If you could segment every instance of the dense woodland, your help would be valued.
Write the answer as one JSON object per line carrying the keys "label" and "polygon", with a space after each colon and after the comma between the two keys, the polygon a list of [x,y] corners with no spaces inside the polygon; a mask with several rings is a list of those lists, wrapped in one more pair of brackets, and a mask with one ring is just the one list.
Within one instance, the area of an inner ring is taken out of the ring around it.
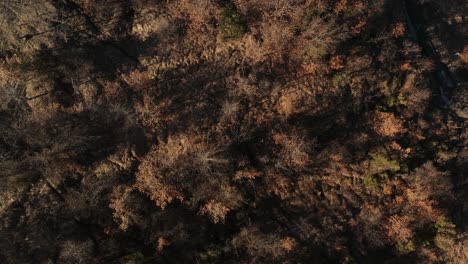
{"label": "dense woodland", "polygon": [[468,115],[468,94],[465,90],[468,76],[468,2],[463,0],[7,0],[0,0],[0,263],[120,263],[124,264],[165,263],[468,263],[468,136],[465,125]]}

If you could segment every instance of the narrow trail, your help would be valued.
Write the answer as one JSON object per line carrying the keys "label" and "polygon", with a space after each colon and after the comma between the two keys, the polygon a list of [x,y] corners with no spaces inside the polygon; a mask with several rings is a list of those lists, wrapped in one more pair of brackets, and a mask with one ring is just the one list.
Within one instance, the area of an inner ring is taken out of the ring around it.
{"label": "narrow trail", "polygon": [[409,31],[411,35],[419,44],[422,48],[426,56],[434,60],[436,64],[435,77],[437,81],[440,94],[442,100],[446,106],[450,106],[450,102],[447,96],[447,89],[452,89],[456,88],[456,82],[453,77],[452,73],[448,70],[447,66],[441,62],[440,57],[435,48],[432,42],[426,35],[424,31],[423,26],[425,23],[424,19],[419,12],[416,11],[417,7],[413,1],[409,0],[402,0],[402,5],[404,14],[406,18]]}

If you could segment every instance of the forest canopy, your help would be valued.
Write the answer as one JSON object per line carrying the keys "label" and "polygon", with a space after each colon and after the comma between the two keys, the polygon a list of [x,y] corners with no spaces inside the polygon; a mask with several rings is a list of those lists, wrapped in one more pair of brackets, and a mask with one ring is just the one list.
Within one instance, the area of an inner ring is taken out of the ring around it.
{"label": "forest canopy", "polygon": [[171,0],[1,0],[0,5],[0,258],[3,263],[436,263],[468,263],[468,135],[465,127],[467,118],[468,2],[461,0]]}

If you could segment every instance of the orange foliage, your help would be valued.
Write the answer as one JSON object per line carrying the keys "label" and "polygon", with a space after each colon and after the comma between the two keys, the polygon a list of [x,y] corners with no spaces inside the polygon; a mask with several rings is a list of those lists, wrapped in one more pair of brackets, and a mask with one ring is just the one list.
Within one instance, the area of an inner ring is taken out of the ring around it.
{"label": "orange foliage", "polygon": [[217,223],[224,220],[226,216],[230,211],[230,209],[221,203],[211,200],[199,209],[199,214],[204,215],[208,215],[214,223]]}
{"label": "orange foliage", "polygon": [[294,250],[296,248],[297,244],[297,243],[294,238],[290,237],[286,237],[280,240],[282,241],[280,242],[282,247],[286,252],[290,252]]}
{"label": "orange foliage", "polygon": [[161,252],[163,249],[171,244],[170,241],[162,237],[159,237],[157,241],[157,250]]}
{"label": "orange foliage", "polygon": [[344,12],[342,11],[346,10],[348,4],[348,0],[339,0],[335,5],[334,9],[334,13],[338,14],[339,13]]}
{"label": "orange foliage", "polygon": [[351,29],[353,33],[354,34],[358,34],[362,32],[364,28],[367,24],[367,22],[365,20],[359,19],[355,25],[354,26],[353,25]]}
{"label": "orange foliage", "polygon": [[140,167],[141,168],[136,177],[136,181],[135,188],[141,192],[147,194],[155,203],[155,204],[163,209],[171,202],[175,199],[183,200],[183,195],[175,187],[164,185],[161,181],[157,179],[151,166],[144,162]]}
{"label": "orange foliage", "polygon": [[393,242],[406,241],[411,239],[413,235],[413,231],[411,230],[410,225],[411,218],[407,216],[394,215],[389,218],[384,226],[384,227],[387,231],[387,233],[389,240]]}
{"label": "orange foliage", "polygon": [[322,70],[322,68],[320,64],[311,62],[309,63],[303,63],[302,66],[303,70],[308,74],[316,74]]}
{"label": "orange foliage", "polygon": [[239,181],[242,179],[252,180],[257,178],[261,176],[262,174],[262,173],[256,170],[251,169],[249,170],[238,170],[233,178],[234,181]]}
{"label": "orange foliage", "polygon": [[330,60],[330,68],[334,70],[344,69],[344,56],[340,55],[337,56],[333,56]]}
{"label": "orange foliage", "polygon": [[292,115],[295,111],[296,105],[297,99],[298,101],[297,94],[295,93],[288,93],[290,94],[285,94],[281,96],[278,103],[277,108],[278,113],[279,113],[287,118],[288,117]]}
{"label": "orange foliage", "polygon": [[406,130],[403,125],[403,122],[399,119],[392,113],[384,112],[377,112],[374,116],[372,120],[373,124],[373,127],[377,134],[381,136],[395,136],[396,134],[405,132]]}
{"label": "orange foliage", "polygon": [[408,62],[405,63],[401,65],[400,66],[400,70],[405,71],[410,71],[414,70],[413,66]]}
{"label": "orange foliage", "polygon": [[280,146],[281,150],[279,154],[280,160],[278,163],[278,167],[287,167],[299,169],[303,168],[309,163],[310,159],[309,155],[307,152],[308,146],[300,136],[296,135],[291,136],[281,133],[277,133],[272,136],[275,144]]}
{"label": "orange foliage", "polygon": [[286,199],[290,194],[290,189],[291,183],[289,179],[282,175],[272,170],[268,170],[266,174],[266,178],[267,188],[268,193],[273,194],[281,198],[282,199]]}
{"label": "orange foliage", "polygon": [[459,56],[461,60],[463,63],[468,64],[468,45],[466,45],[463,50],[463,52],[459,54]]}
{"label": "orange foliage", "polygon": [[391,35],[397,38],[404,36],[405,32],[406,32],[406,28],[404,23],[400,22],[393,25],[391,32]]}
{"label": "orange foliage", "polygon": [[113,191],[111,201],[109,206],[113,211],[113,215],[115,220],[119,221],[119,228],[124,231],[128,228],[132,221],[131,210],[127,204],[127,200],[133,188],[122,186],[116,186]]}

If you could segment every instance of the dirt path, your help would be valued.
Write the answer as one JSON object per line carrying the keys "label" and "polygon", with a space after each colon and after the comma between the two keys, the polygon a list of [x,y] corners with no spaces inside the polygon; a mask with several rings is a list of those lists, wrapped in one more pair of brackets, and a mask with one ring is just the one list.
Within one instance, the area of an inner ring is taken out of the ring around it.
{"label": "dirt path", "polygon": [[[420,44],[426,56],[432,59],[435,63],[434,79],[436,80],[436,89],[444,106],[454,112],[452,108],[452,100],[452,96],[458,85],[465,85],[463,80],[460,80],[458,77],[446,63],[450,62],[449,54],[442,54],[438,52],[442,49],[435,47],[441,45],[434,45],[434,35],[426,32],[427,25],[429,24],[426,20],[419,6],[411,0],[402,0],[402,6],[407,23],[409,32],[414,39]],[[466,119],[458,115],[457,115],[457,117]],[[459,36],[454,37],[459,39]]]}

